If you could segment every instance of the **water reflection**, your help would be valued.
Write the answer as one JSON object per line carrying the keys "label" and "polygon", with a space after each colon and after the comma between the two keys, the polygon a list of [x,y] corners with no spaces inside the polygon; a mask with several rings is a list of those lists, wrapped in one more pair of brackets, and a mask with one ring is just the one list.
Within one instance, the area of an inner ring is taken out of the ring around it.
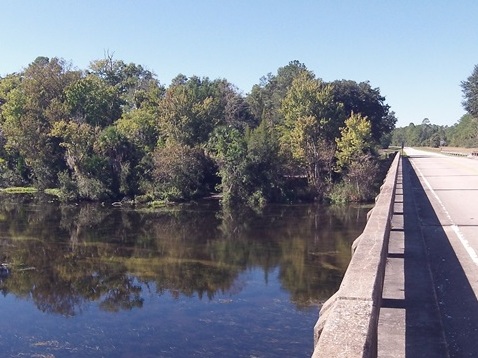
{"label": "water reflection", "polygon": [[3,197],[0,206],[0,262],[5,264],[0,272],[0,290],[4,296],[10,294],[33,303],[42,312],[70,316],[79,315],[88,304],[95,303],[102,311],[115,312],[140,308],[152,289],[156,295],[169,294],[177,298],[181,296],[213,300],[218,293],[234,295],[244,289],[238,276],[250,268],[261,268],[266,282],[271,271],[278,270],[281,287],[290,293],[291,300],[298,308],[324,301],[336,290],[350,258],[350,244],[363,228],[367,209],[345,207],[323,208],[313,205],[281,206],[270,207],[261,216],[250,213],[225,213],[220,211],[216,201],[154,211],[123,208],[109,208],[94,204],[66,205],[45,202],[37,197],[24,196],[20,198]]}

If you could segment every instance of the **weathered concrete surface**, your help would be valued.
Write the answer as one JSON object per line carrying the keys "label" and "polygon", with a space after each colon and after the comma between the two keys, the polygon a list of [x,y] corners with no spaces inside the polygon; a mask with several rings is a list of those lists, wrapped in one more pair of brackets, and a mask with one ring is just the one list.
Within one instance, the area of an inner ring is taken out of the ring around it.
{"label": "weathered concrete surface", "polygon": [[403,333],[405,329],[406,321],[406,312],[403,304],[405,297],[404,270],[405,240],[404,225],[403,182],[401,167],[397,179],[395,201],[389,243],[388,253],[382,297],[382,305],[380,309],[378,332],[378,356],[385,358],[405,357],[405,338]]}
{"label": "weathered concrete surface", "polygon": [[367,224],[358,242],[354,243],[355,251],[338,292],[324,306],[314,330],[315,347],[313,357],[375,357],[377,353],[377,329],[388,246],[388,241],[390,229],[390,222],[393,212],[394,196],[400,156],[398,153],[390,168]]}
{"label": "weathered concrete surface", "polygon": [[419,218],[415,197],[418,189],[411,186],[414,173],[406,157],[402,159],[402,166],[397,181],[397,188],[389,242],[389,246],[378,329],[378,357],[384,358],[411,357],[448,357],[448,351],[445,339],[428,258]]}

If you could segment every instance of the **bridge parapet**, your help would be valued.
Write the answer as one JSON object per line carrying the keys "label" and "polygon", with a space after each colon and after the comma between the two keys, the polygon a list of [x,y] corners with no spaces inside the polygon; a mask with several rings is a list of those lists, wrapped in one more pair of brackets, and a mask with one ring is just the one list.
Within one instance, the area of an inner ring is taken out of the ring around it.
{"label": "bridge parapet", "polygon": [[338,291],[321,308],[319,318],[314,328],[314,347],[313,358],[323,357],[366,358],[377,356],[377,330],[379,314],[381,303],[386,261],[396,185],[400,158],[400,153],[397,153],[391,165],[380,191],[363,232],[353,244],[353,255]]}

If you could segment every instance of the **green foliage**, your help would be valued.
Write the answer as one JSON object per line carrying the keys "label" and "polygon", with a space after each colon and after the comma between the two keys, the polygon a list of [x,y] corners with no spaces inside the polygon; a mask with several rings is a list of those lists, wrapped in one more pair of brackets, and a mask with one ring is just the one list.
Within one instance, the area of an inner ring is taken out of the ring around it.
{"label": "green foliage", "polygon": [[474,117],[478,117],[478,65],[475,65],[474,69],[471,75],[466,80],[461,83],[464,98],[463,105],[466,111]]}
{"label": "green foliage", "polygon": [[62,172],[58,173],[59,191],[57,196],[59,197],[60,201],[67,202],[72,202],[77,200],[79,195],[78,192],[78,187],[76,181],[72,179],[67,170]]}
{"label": "green foliage", "polygon": [[65,89],[66,103],[71,119],[79,123],[86,123],[92,126],[105,127],[117,120],[121,115],[121,104],[119,97],[118,89],[110,85],[102,79],[92,75],[89,75],[73,83],[69,87]]}
{"label": "green foliage", "polygon": [[456,125],[449,129],[449,145],[454,146],[469,147],[474,148],[478,147],[478,118],[474,117],[470,114],[466,114],[462,116]]}
{"label": "green foliage", "polygon": [[352,112],[367,117],[371,124],[371,138],[378,144],[387,140],[386,136],[394,129],[396,121],[394,112],[390,111],[390,107],[385,102],[385,97],[380,94],[379,88],[372,88],[369,82],[356,83],[355,81],[345,80],[341,80],[332,82],[334,100],[343,104],[344,108],[344,112],[348,114]]}
{"label": "green foliage", "polygon": [[377,158],[369,154],[361,154],[356,156],[350,163],[341,181],[332,188],[328,196],[331,201],[336,203],[353,202],[365,202],[373,200],[373,199],[377,193],[377,183],[370,179],[373,178],[377,178],[379,173],[379,167]]}
{"label": "green foliage", "polygon": [[287,65],[279,68],[276,75],[269,74],[261,78],[261,83],[253,86],[251,92],[247,97],[247,101],[254,117],[264,120],[272,124],[280,124],[283,120],[283,115],[280,110],[283,101],[293,81],[297,76],[307,74],[305,75],[313,76],[312,72],[308,70],[304,64],[296,60],[291,62]]}
{"label": "green foliage", "polygon": [[206,78],[178,76],[167,90],[164,96],[159,103],[158,112],[158,124],[162,140],[178,142],[189,146],[204,145],[208,140],[210,135],[215,128],[222,125],[228,125],[243,130],[246,126],[256,124],[250,113],[247,104],[238,94],[233,86],[225,80],[216,80],[212,81]]}
{"label": "green foliage", "polygon": [[81,199],[93,200],[93,201],[109,199],[111,197],[110,192],[108,188],[103,182],[96,178],[92,178],[80,175],[76,177],[76,183],[78,191],[78,197]]}
{"label": "green foliage", "polygon": [[137,148],[145,153],[149,153],[153,151],[158,141],[159,137],[158,129],[156,123],[157,114],[152,110],[145,108],[141,108],[139,109],[125,113],[115,124],[119,133],[125,137],[129,141]]}
{"label": "green foliage", "polygon": [[54,124],[52,130],[51,128],[50,136],[57,138],[61,147],[65,148],[65,160],[68,167],[76,174],[86,173],[87,169],[85,167],[87,162],[93,156],[93,146],[99,135],[99,129],[93,127],[89,124],[85,123],[80,123],[72,121],[59,121]]}
{"label": "green foliage", "polygon": [[206,143],[210,134],[216,126],[224,123],[224,108],[221,102],[221,96],[220,81],[211,81],[207,78],[192,77],[188,79],[178,80],[166,90],[165,98],[161,101],[159,111],[160,115],[159,120],[159,125],[162,135],[166,140],[179,142],[185,145],[192,146]]}
{"label": "green foliage", "polygon": [[51,59],[39,58],[27,67],[23,74],[21,83],[8,94],[8,100],[2,107],[2,116],[4,121],[2,129],[6,139],[6,150],[17,152],[32,173],[32,180],[41,189],[55,184],[57,171],[65,168],[63,160],[63,150],[49,134],[53,124],[63,118],[66,114],[64,103],[64,89],[72,82],[78,78],[78,73],[70,70],[65,62],[56,58]]}
{"label": "green foliage", "polygon": [[244,136],[239,130],[232,128],[221,128],[215,132],[209,144],[214,158],[218,162],[223,200],[226,206],[234,206],[238,204],[246,204],[251,207],[263,207],[267,202],[280,201],[284,196],[283,187],[284,183],[283,170],[283,161],[279,149],[279,142],[273,127],[263,120],[258,128],[252,130],[246,129]]}
{"label": "green foliage", "polygon": [[286,156],[290,156],[295,160],[299,170],[307,175],[310,185],[316,193],[321,196],[325,182],[324,171],[330,173],[331,147],[336,129],[342,115],[342,105],[333,101],[332,87],[314,78],[308,73],[301,73],[294,81],[282,103],[281,111],[284,116],[284,122],[279,127],[281,134],[281,147]]}
{"label": "green foliage", "polygon": [[10,74],[4,78],[0,78],[0,123],[4,123],[5,119],[2,114],[4,110],[3,106],[7,103],[11,101],[11,97],[15,92],[12,94],[12,91],[19,87],[21,83],[21,77],[17,74]]}
{"label": "green foliage", "polygon": [[100,140],[101,133],[99,128],[95,128],[86,123],[68,122],[60,121],[55,124],[50,135],[58,138],[62,147],[65,148],[65,160],[69,169],[58,173],[58,179],[63,201],[73,201],[77,199],[97,200],[107,198],[109,193],[108,184],[111,179],[111,175],[106,158],[99,155],[93,146]]}
{"label": "green foliage", "polygon": [[155,191],[155,196],[168,201],[181,201],[190,200],[204,195],[208,193],[210,189],[206,180],[208,173],[211,169],[211,165],[201,149],[193,148],[177,143],[171,143],[166,146],[157,148],[153,154],[154,166],[153,174]]}
{"label": "green foliage", "polygon": [[[103,129],[94,145],[94,150],[101,162],[106,164],[104,168],[100,172],[96,172],[96,176],[109,188],[115,197],[123,195],[135,195],[137,192],[138,180],[138,176],[136,172],[131,170],[137,166],[141,158],[141,154],[133,144],[128,139],[116,126],[110,126]],[[101,177],[97,174],[101,173]]]}
{"label": "green foliage", "polygon": [[96,77],[104,81],[118,93],[121,106],[123,111],[128,112],[132,110],[156,103],[158,97],[161,97],[164,90],[156,79],[154,73],[145,69],[140,65],[132,63],[127,64],[120,60],[114,60],[112,55],[108,54],[105,59],[92,61],[90,64],[90,71]]}
{"label": "green foliage", "polygon": [[429,141],[429,146],[435,148],[436,148],[440,147],[441,143],[441,138],[439,133],[434,133],[430,136]]}
{"label": "green foliage", "polygon": [[0,187],[23,186],[28,184],[28,178],[29,174],[22,159],[17,157],[12,153],[4,153],[5,159],[0,157]]}
{"label": "green foliage", "polygon": [[3,192],[11,194],[31,194],[39,192],[37,188],[29,187],[7,187],[9,188],[0,189],[1,192]]}
{"label": "green foliage", "polygon": [[355,114],[352,112],[350,117],[345,122],[345,127],[341,128],[341,137],[336,139],[337,147],[336,158],[337,156],[337,165],[340,171],[354,164],[356,158],[368,153],[372,152],[371,143],[371,124],[367,117],[363,117],[359,114]]}
{"label": "green foliage", "polygon": [[62,194],[60,189],[58,188],[48,188],[44,190],[45,194],[53,196],[59,198],[61,198]]}
{"label": "green foliage", "polygon": [[252,207],[257,206],[261,207],[269,202],[276,202],[282,200],[284,196],[284,159],[281,155],[278,137],[275,129],[265,121],[262,121],[259,127],[247,132],[246,141],[247,139],[247,156],[246,161],[247,183],[250,196],[248,200]]}
{"label": "green foliage", "polygon": [[[39,188],[55,188],[62,201],[121,199],[126,196],[145,199],[189,200],[208,194],[217,185],[223,191],[224,205],[246,204],[255,207],[300,196],[321,197],[338,178],[333,171],[335,164],[335,142],[346,117],[344,108],[370,118],[372,135],[363,140],[372,142],[387,135],[394,122],[394,118],[379,91],[368,84],[344,81],[328,84],[319,79],[300,62],[294,61],[278,69],[276,75],[269,74],[245,96],[227,80],[178,75],[167,88],[162,87],[153,73],[136,64],[115,60],[109,53],[105,59],[93,61],[86,71],[73,70],[63,59],[39,57],[20,73],[0,78],[0,186],[33,185]],[[438,136],[431,136],[428,143],[436,144]]]}
{"label": "green foliage", "polygon": [[218,127],[215,131],[210,139],[208,146],[214,159],[218,165],[221,181],[220,188],[223,194],[223,201],[226,206],[231,205],[237,202],[242,201],[248,196],[244,189],[244,183],[246,182],[245,173],[245,168],[247,152],[247,142],[244,136],[237,128]]}
{"label": "green foliage", "polygon": [[337,150],[336,154],[337,162],[337,168],[342,174],[342,181],[337,187],[332,189],[330,197],[334,202],[354,201],[358,202],[371,200],[376,193],[375,182],[369,178],[377,178],[379,169],[378,160],[374,152],[374,141],[371,140],[372,132],[371,122],[360,114],[355,114],[352,112],[350,117],[345,122],[345,127],[341,128],[341,137],[336,139],[337,145]]}
{"label": "green foliage", "polygon": [[[419,126],[411,122],[407,127],[397,128],[392,132],[391,144],[395,146],[401,146],[403,144],[407,146],[424,146],[439,147],[447,144],[452,145],[451,143],[453,135],[453,129],[448,127],[431,124],[428,118],[425,118]],[[463,144],[459,144],[461,147]]]}

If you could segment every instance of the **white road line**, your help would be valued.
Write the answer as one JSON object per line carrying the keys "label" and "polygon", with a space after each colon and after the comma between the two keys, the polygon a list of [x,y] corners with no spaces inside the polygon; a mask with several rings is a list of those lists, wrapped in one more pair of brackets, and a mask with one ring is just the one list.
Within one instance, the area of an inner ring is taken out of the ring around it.
{"label": "white road line", "polygon": [[421,178],[435,198],[450,221],[452,230],[454,231],[461,243],[469,255],[474,264],[478,266],[478,256],[474,249],[470,246],[469,242],[464,236],[457,225],[455,224],[445,206],[431,186],[430,184],[421,171],[418,167],[414,166],[415,169],[418,173]]}

